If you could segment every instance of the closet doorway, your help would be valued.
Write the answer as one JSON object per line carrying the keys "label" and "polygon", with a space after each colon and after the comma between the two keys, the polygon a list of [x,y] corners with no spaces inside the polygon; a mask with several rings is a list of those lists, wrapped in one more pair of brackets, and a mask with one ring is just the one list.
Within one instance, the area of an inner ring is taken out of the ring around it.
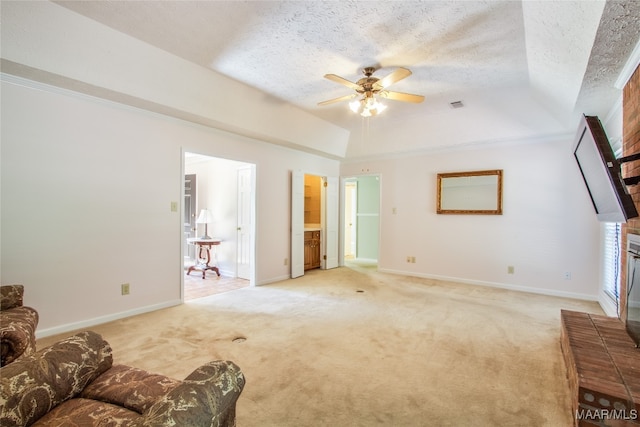
{"label": "closet doorway", "polygon": [[343,234],[343,254],[345,263],[352,261],[370,264],[377,264],[379,255],[380,233],[380,177],[375,175],[344,178],[342,186],[344,199]]}
{"label": "closet doorway", "polygon": [[[184,266],[183,283],[183,296],[185,301],[254,285],[255,281],[255,164],[220,158],[189,152],[184,152],[184,190],[183,213],[184,234],[183,245]],[[220,240],[220,244],[209,246],[209,266],[217,266],[220,276],[213,270],[206,270],[204,274],[200,268],[194,269],[188,274],[189,268],[202,263],[202,259],[206,259],[207,249],[203,252],[197,242],[189,241],[189,238],[202,238],[205,234],[214,239]],[[198,221],[202,216],[210,218],[206,224]]]}
{"label": "closet doorway", "polygon": [[[339,181],[337,177],[323,176],[317,176],[313,174],[306,174],[302,171],[292,171],[291,176],[291,271],[290,275],[292,279],[304,275],[305,267],[310,258],[319,257],[319,269],[325,269],[337,268],[339,264]],[[305,187],[317,187],[316,191],[309,192]],[[307,215],[311,211],[317,211],[317,215]],[[310,253],[311,247],[316,255]]]}

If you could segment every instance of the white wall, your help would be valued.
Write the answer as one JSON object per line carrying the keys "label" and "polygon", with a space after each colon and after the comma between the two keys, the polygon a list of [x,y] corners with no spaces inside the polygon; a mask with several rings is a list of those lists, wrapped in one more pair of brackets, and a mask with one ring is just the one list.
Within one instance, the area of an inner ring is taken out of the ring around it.
{"label": "white wall", "polygon": [[[39,337],[173,304],[180,302],[183,173],[181,150],[257,164],[256,283],[261,284],[289,277],[289,268],[281,261],[289,256],[290,171],[294,169],[314,170],[324,175],[338,176],[339,162],[105,101],[3,75],[1,104],[2,118],[1,141],[1,283],[23,283],[26,287],[25,302],[40,312]],[[131,283],[131,296],[120,296],[121,283]],[[170,212],[171,201],[180,203],[178,212]]]}
{"label": "white wall", "polygon": [[[343,163],[340,175],[381,174],[381,227],[379,269],[384,271],[498,286],[544,293],[595,299],[598,292],[600,271],[599,250],[599,225],[572,155],[573,139],[512,145],[481,149],[426,154],[380,161]],[[504,169],[503,215],[436,215],[436,175],[440,172],[456,172],[491,169]],[[406,263],[407,256],[416,256],[416,264]],[[571,280],[564,280],[564,272],[571,272]],[[508,266],[514,266],[514,274],[507,274]]]}

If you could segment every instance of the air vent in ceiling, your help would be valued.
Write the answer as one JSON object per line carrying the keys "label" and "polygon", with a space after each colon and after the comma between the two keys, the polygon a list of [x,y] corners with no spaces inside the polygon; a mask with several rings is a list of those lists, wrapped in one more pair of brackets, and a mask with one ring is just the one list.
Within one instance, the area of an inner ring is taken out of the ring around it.
{"label": "air vent in ceiling", "polygon": [[463,105],[462,101],[453,101],[455,102],[451,102],[450,104],[452,108],[460,108],[464,107],[464,103]]}

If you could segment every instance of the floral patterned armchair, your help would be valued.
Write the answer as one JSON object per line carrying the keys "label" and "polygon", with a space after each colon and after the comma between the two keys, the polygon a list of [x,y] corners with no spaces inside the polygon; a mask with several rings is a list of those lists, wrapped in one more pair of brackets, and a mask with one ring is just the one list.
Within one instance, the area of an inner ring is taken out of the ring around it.
{"label": "floral patterned armchair", "polygon": [[0,369],[0,425],[5,426],[158,426],[212,427],[235,426],[235,412],[236,402],[244,386],[245,379],[238,366],[228,361],[213,361],[199,367],[182,381],[122,365],[114,365],[110,346],[97,332],[85,331],[67,338],[27,356],[23,357]]}
{"label": "floral patterned armchair", "polygon": [[38,313],[34,308],[23,306],[24,285],[0,285],[0,366],[4,366],[12,362],[22,355],[27,355],[33,353],[36,348],[36,341],[35,332],[39,319]]}

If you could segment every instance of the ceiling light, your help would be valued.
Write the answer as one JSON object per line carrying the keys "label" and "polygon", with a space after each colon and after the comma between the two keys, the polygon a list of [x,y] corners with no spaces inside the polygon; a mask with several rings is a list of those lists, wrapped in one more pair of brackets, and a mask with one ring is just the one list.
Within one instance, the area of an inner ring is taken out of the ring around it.
{"label": "ceiling light", "polygon": [[366,95],[362,99],[353,101],[349,103],[350,109],[355,113],[359,113],[363,117],[369,117],[374,116],[380,113],[385,110],[387,106],[383,104],[372,95]]}

